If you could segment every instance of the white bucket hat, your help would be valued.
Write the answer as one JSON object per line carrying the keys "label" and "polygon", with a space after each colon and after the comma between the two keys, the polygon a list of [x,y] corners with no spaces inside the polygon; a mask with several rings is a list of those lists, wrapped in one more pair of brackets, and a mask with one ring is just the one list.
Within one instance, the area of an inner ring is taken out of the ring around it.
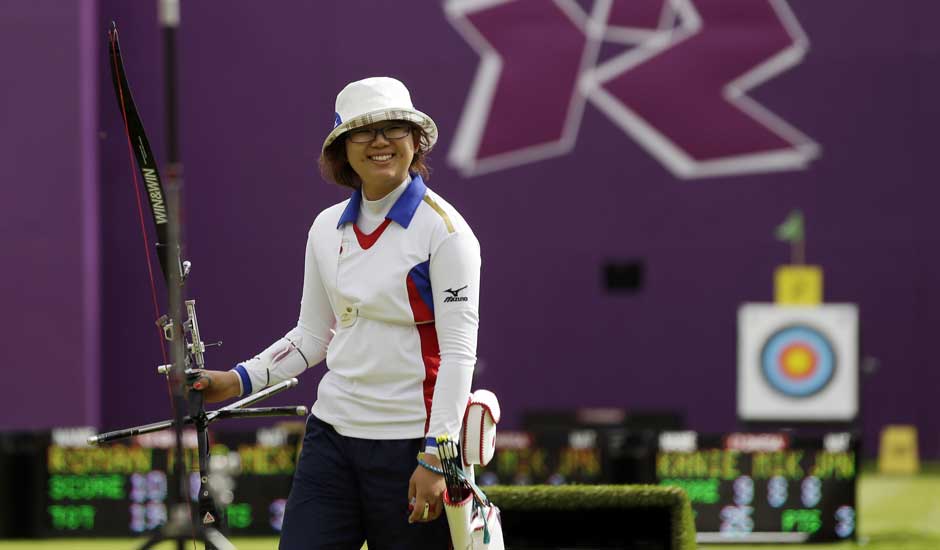
{"label": "white bucket hat", "polygon": [[325,149],[345,132],[377,122],[389,120],[404,120],[420,126],[427,135],[428,141],[425,149],[430,149],[437,140],[438,131],[435,122],[427,115],[414,109],[410,95],[403,83],[396,79],[388,77],[372,77],[350,83],[336,97],[334,127],[323,143],[321,151]]}

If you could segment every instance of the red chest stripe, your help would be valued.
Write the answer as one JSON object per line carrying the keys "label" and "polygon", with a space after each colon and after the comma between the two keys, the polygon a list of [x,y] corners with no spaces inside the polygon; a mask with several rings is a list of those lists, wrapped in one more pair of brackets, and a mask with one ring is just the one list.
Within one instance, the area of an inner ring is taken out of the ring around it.
{"label": "red chest stripe", "polygon": [[389,225],[392,220],[390,219],[385,219],[383,223],[376,228],[372,233],[368,234],[363,233],[358,227],[357,225],[353,224],[354,231],[360,246],[364,250],[368,249],[375,244],[378,239]]}

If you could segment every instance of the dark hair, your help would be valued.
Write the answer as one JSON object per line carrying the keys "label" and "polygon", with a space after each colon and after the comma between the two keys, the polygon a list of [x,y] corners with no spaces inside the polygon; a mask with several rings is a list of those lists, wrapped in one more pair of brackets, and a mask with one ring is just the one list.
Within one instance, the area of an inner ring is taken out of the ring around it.
{"label": "dark hair", "polygon": [[[346,135],[345,133],[333,141],[322,153],[319,159],[319,170],[324,179],[340,185],[359,190],[362,182],[348,161],[345,148]],[[409,172],[415,174],[420,174],[426,181],[430,176],[429,168],[426,163],[426,158],[431,148],[428,135],[423,128],[405,120],[411,126],[412,132],[411,136],[417,143]]]}

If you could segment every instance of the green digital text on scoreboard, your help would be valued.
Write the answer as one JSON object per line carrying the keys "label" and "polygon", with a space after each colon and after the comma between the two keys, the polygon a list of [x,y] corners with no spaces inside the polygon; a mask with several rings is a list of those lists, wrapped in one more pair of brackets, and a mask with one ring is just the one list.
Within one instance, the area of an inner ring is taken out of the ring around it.
{"label": "green digital text on scoreboard", "polygon": [[[167,471],[172,471],[177,456],[171,439],[161,436],[136,438],[126,442],[97,447],[84,446],[78,437],[58,437],[54,431],[45,452],[44,487],[40,511],[42,536],[126,536],[144,533],[157,529],[166,522],[172,499]],[[298,449],[299,437],[266,429],[255,433],[215,433],[210,450],[211,462],[210,486],[225,519],[225,527],[234,534],[257,535],[277,534],[280,530]],[[195,503],[199,487],[199,477],[195,447],[187,446],[183,452],[191,503]]]}
{"label": "green digital text on scoreboard", "polygon": [[844,433],[815,437],[794,437],[787,434],[731,434],[724,436],[701,436],[692,432],[662,433],[656,459],[656,480],[661,485],[681,487],[688,494],[693,506],[700,540],[709,542],[725,540],[768,542],[809,542],[853,539],[857,531],[856,509],[857,443],[851,435]]}

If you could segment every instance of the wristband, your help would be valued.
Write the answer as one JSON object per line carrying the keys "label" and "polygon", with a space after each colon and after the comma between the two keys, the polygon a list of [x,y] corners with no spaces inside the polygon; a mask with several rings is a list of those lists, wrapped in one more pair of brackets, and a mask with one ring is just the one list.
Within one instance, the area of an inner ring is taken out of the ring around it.
{"label": "wristband", "polygon": [[424,454],[435,456],[438,456],[438,445],[436,439],[433,437],[426,437],[424,443],[424,448],[423,450]]}
{"label": "wristband", "polygon": [[252,385],[251,380],[246,368],[243,364],[240,363],[230,370],[238,375],[240,387],[240,397],[244,397],[252,393]]}
{"label": "wristband", "polygon": [[444,471],[440,468],[436,467],[426,462],[420,458],[418,458],[417,461],[419,465],[432,472],[439,475],[444,476]]}

